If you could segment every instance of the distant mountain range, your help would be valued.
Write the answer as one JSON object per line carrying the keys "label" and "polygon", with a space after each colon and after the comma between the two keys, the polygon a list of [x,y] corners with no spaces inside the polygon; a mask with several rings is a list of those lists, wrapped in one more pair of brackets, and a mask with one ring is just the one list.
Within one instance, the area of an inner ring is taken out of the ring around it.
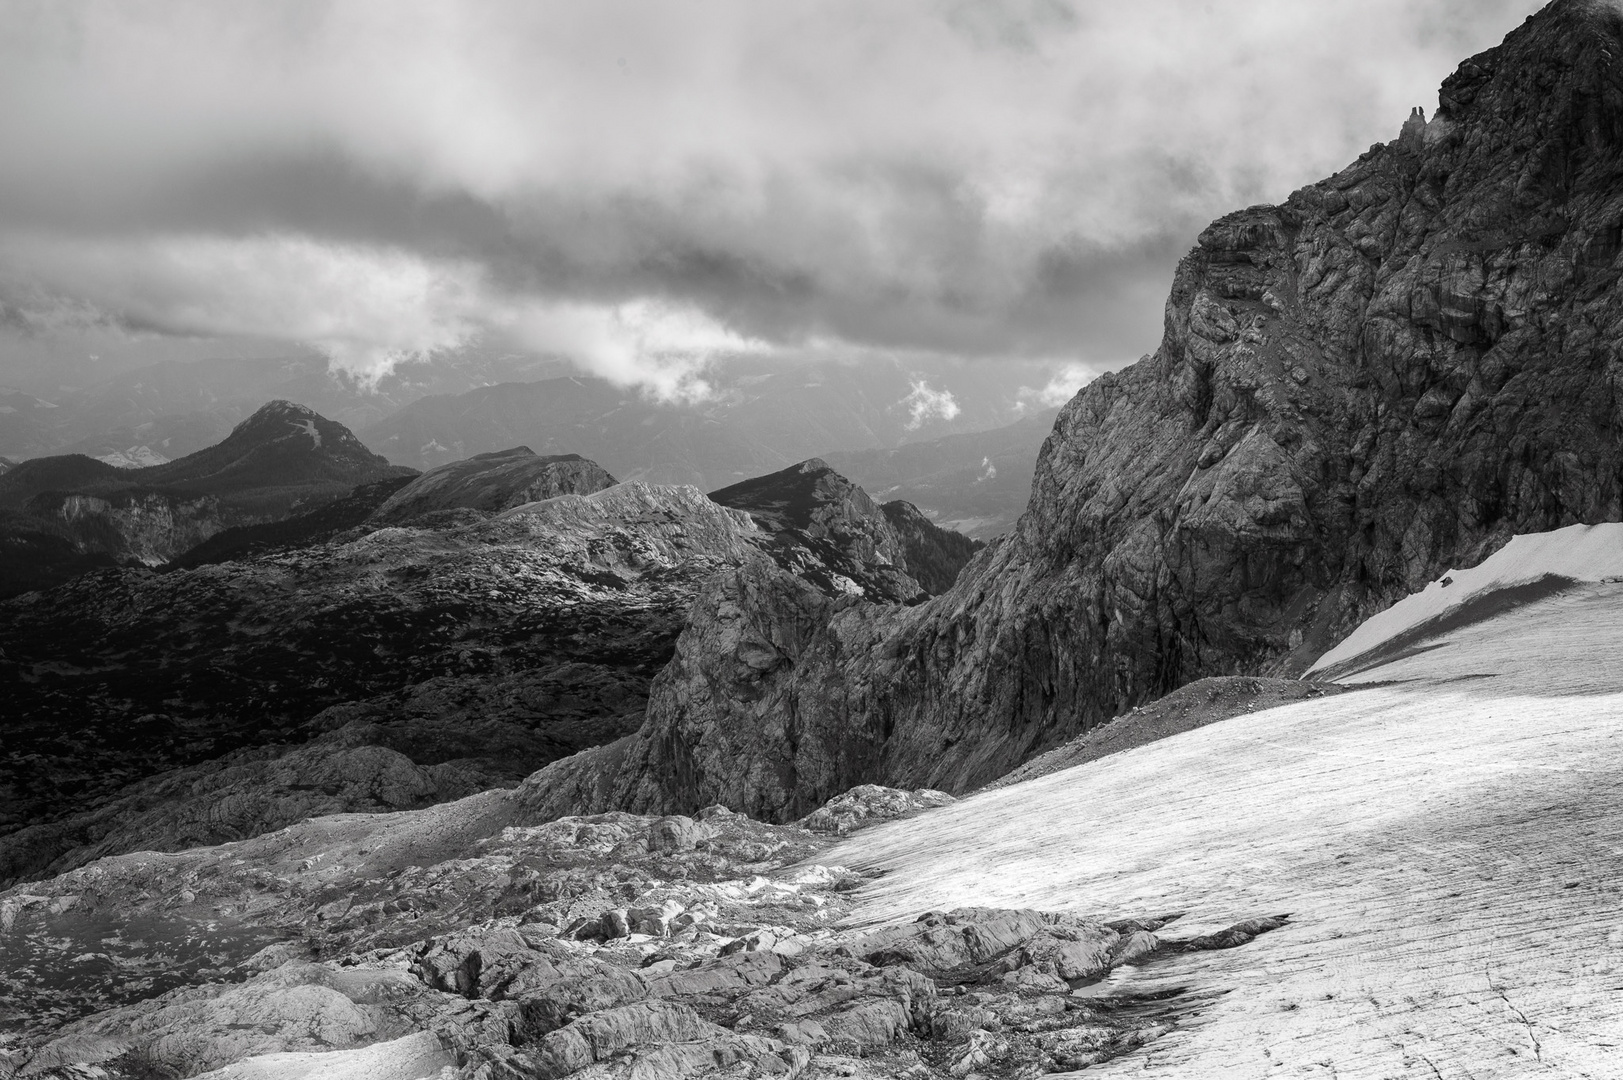
{"label": "distant mountain range", "polygon": [[0,390],[0,455],[17,459],[64,453],[80,453],[122,464],[149,464],[181,457],[217,443],[268,399],[294,400],[352,429],[373,422],[423,395],[457,393],[495,381],[555,376],[568,366],[550,359],[482,353],[475,350],[421,364],[403,364],[372,388],[333,376],[325,357],[306,353],[277,359],[226,358],[203,361],[166,361],[79,387],[62,387],[53,393]]}
{"label": "distant mountain range", "polygon": [[[921,376],[899,361],[807,364],[732,358],[706,372],[708,392],[701,400],[672,403],[599,379],[561,373],[567,366],[549,360],[474,355],[403,366],[372,391],[333,377],[320,357],[161,363],[47,399],[20,391],[0,393],[0,454],[15,460],[76,454],[119,469],[151,469],[218,444],[267,399],[292,400],[355,431],[363,443],[395,464],[423,470],[520,445],[547,455],[583,454],[622,479],[689,484],[711,491],[819,456],[884,498],[906,498],[939,523],[983,539],[1006,532],[1023,508],[1036,455],[1055,410],[1031,414],[1030,396],[1010,389],[1011,375],[994,365],[966,366]],[[152,483],[128,476],[121,483]]]}
{"label": "distant mountain range", "polygon": [[[731,366],[718,376],[712,398],[692,404],[665,404],[597,378],[571,377],[482,387],[454,396],[426,396],[357,431],[362,440],[395,463],[426,468],[520,443],[542,454],[581,453],[620,477],[660,483],[690,483],[709,491],[832,452],[882,450],[929,437],[999,428],[1023,414],[1019,401],[990,391],[995,371],[959,372],[962,388],[947,407],[941,400],[929,408],[917,388],[925,384],[899,365],[826,365],[779,369]],[[943,382],[938,392],[951,393],[951,384]]]}
{"label": "distant mountain range", "polygon": [[143,468],[120,468],[81,454],[41,457],[22,462],[0,475],[0,595],[47,586],[90,569],[126,562],[158,565],[231,526],[278,520],[347,495],[358,485],[413,474],[368,451],[347,428],[303,406],[275,400],[263,406],[217,444],[174,461]]}
{"label": "distant mountain range", "polygon": [[[604,466],[629,478],[702,480],[701,487],[715,487],[832,450],[860,450],[1002,426],[1022,416],[1030,405],[1012,369],[991,365],[944,368],[925,377],[900,360],[818,364],[739,357],[718,360],[704,374],[706,393],[683,403],[659,404],[639,390],[580,375],[560,360],[529,356],[481,354],[477,350],[401,366],[370,388],[333,375],[322,356],[163,362],[83,386],[0,390],[0,456],[17,459],[76,452],[124,466],[172,460],[216,443],[267,399],[295,400],[352,429],[398,464],[421,468],[516,445],[530,445],[539,452],[577,452],[578,436],[626,434],[634,423],[655,429],[612,449],[623,459]],[[689,473],[679,478],[660,457],[633,457],[643,449],[674,450]]]}

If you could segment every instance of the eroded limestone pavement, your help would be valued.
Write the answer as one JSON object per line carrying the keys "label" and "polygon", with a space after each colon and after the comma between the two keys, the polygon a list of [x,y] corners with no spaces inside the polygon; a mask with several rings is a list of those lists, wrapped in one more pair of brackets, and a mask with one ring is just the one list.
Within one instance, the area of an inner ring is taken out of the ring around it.
{"label": "eroded limestone pavement", "polygon": [[1284,917],[1255,919],[1208,938],[1179,939],[1170,913],[1106,919],[987,907],[923,913],[913,923],[855,928],[842,922],[865,879],[838,865],[839,837],[866,823],[952,801],[939,793],[861,787],[796,824],[768,825],[715,806],[692,818],[610,814],[501,828],[431,864],[420,855],[488,816],[476,799],[412,814],[324,818],[243,843],[173,854],[128,854],[0,895],[0,965],[8,984],[0,1001],[0,1076],[49,1078],[256,1077],[322,1075],[347,1063],[360,1075],[480,1080],[707,1076],[1008,1077],[1064,1072],[1132,1052],[1200,1012],[1200,994],[1112,995],[1104,978],[1122,965],[1173,964],[1188,950],[1234,947],[1282,924]]}

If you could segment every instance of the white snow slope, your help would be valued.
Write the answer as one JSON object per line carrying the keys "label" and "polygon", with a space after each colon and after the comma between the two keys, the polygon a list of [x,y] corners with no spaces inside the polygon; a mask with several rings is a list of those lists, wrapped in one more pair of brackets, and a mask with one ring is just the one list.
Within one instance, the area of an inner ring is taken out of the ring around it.
{"label": "white snow slope", "polygon": [[1445,604],[1435,584],[1358,642],[1360,654],[1460,603],[1456,598],[1558,574],[1586,582],[1454,627],[1344,680],[1379,685],[1236,718],[860,833],[842,850],[842,862],[889,871],[866,891],[857,918],[878,921],[962,905],[1023,906],[1121,917],[1187,912],[1173,927],[1182,937],[1258,916],[1291,912],[1291,923],[1241,948],[1179,957],[1174,984],[1152,962],[1126,973],[1117,990],[1189,988],[1198,1014],[1141,1051],[1087,1071],[1093,1076],[1486,1079],[1531,1076],[1617,1080],[1623,1071],[1623,584],[1598,580],[1623,572],[1623,526],[1602,526],[1520,538],[1477,570],[1454,574]]}
{"label": "white snow slope", "polygon": [[1503,548],[1474,569],[1449,572],[1422,590],[1367,620],[1338,645],[1320,658],[1309,671],[1310,675],[1341,666],[1405,632],[1457,612],[1469,602],[1553,576],[1579,582],[1598,582],[1623,579],[1623,524],[1611,523],[1590,526],[1576,525],[1552,532],[1516,536]]}

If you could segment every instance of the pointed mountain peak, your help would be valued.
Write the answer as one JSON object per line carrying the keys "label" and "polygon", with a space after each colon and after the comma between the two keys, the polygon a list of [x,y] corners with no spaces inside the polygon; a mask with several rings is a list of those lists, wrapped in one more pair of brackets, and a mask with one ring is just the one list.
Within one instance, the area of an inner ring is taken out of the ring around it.
{"label": "pointed mountain peak", "polygon": [[857,508],[858,513],[875,514],[878,508],[862,489],[840,474],[820,458],[812,458],[777,472],[743,481],[710,494],[712,501],[748,512],[770,529],[808,529],[829,506],[856,499],[863,505]]}
{"label": "pointed mountain peak", "polygon": [[371,452],[348,428],[299,403],[273,399],[235,427],[225,441],[177,460],[131,473],[143,484],[203,486],[227,490],[318,482],[352,485],[402,473],[380,456]]}

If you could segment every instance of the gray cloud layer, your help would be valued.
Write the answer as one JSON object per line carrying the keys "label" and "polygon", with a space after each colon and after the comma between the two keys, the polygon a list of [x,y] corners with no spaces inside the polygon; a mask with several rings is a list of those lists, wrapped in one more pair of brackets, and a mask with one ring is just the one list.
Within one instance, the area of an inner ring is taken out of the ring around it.
{"label": "gray cloud layer", "polygon": [[593,371],[675,392],[708,355],[728,351],[909,352],[1115,366],[1154,347],[1170,267],[1205,220],[1234,207],[1281,197],[1387,138],[1461,58],[1492,44],[1535,5],[1524,0],[1233,0],[1114,3],[1098,0],[841,0],[707,3],[279,2],[9,0],[0,14],[0,298],[10,327],[50,336],[101,326],[148,333],[311,342],[353,371],[378,371],[396,356],[484,340],[571,354]]}

